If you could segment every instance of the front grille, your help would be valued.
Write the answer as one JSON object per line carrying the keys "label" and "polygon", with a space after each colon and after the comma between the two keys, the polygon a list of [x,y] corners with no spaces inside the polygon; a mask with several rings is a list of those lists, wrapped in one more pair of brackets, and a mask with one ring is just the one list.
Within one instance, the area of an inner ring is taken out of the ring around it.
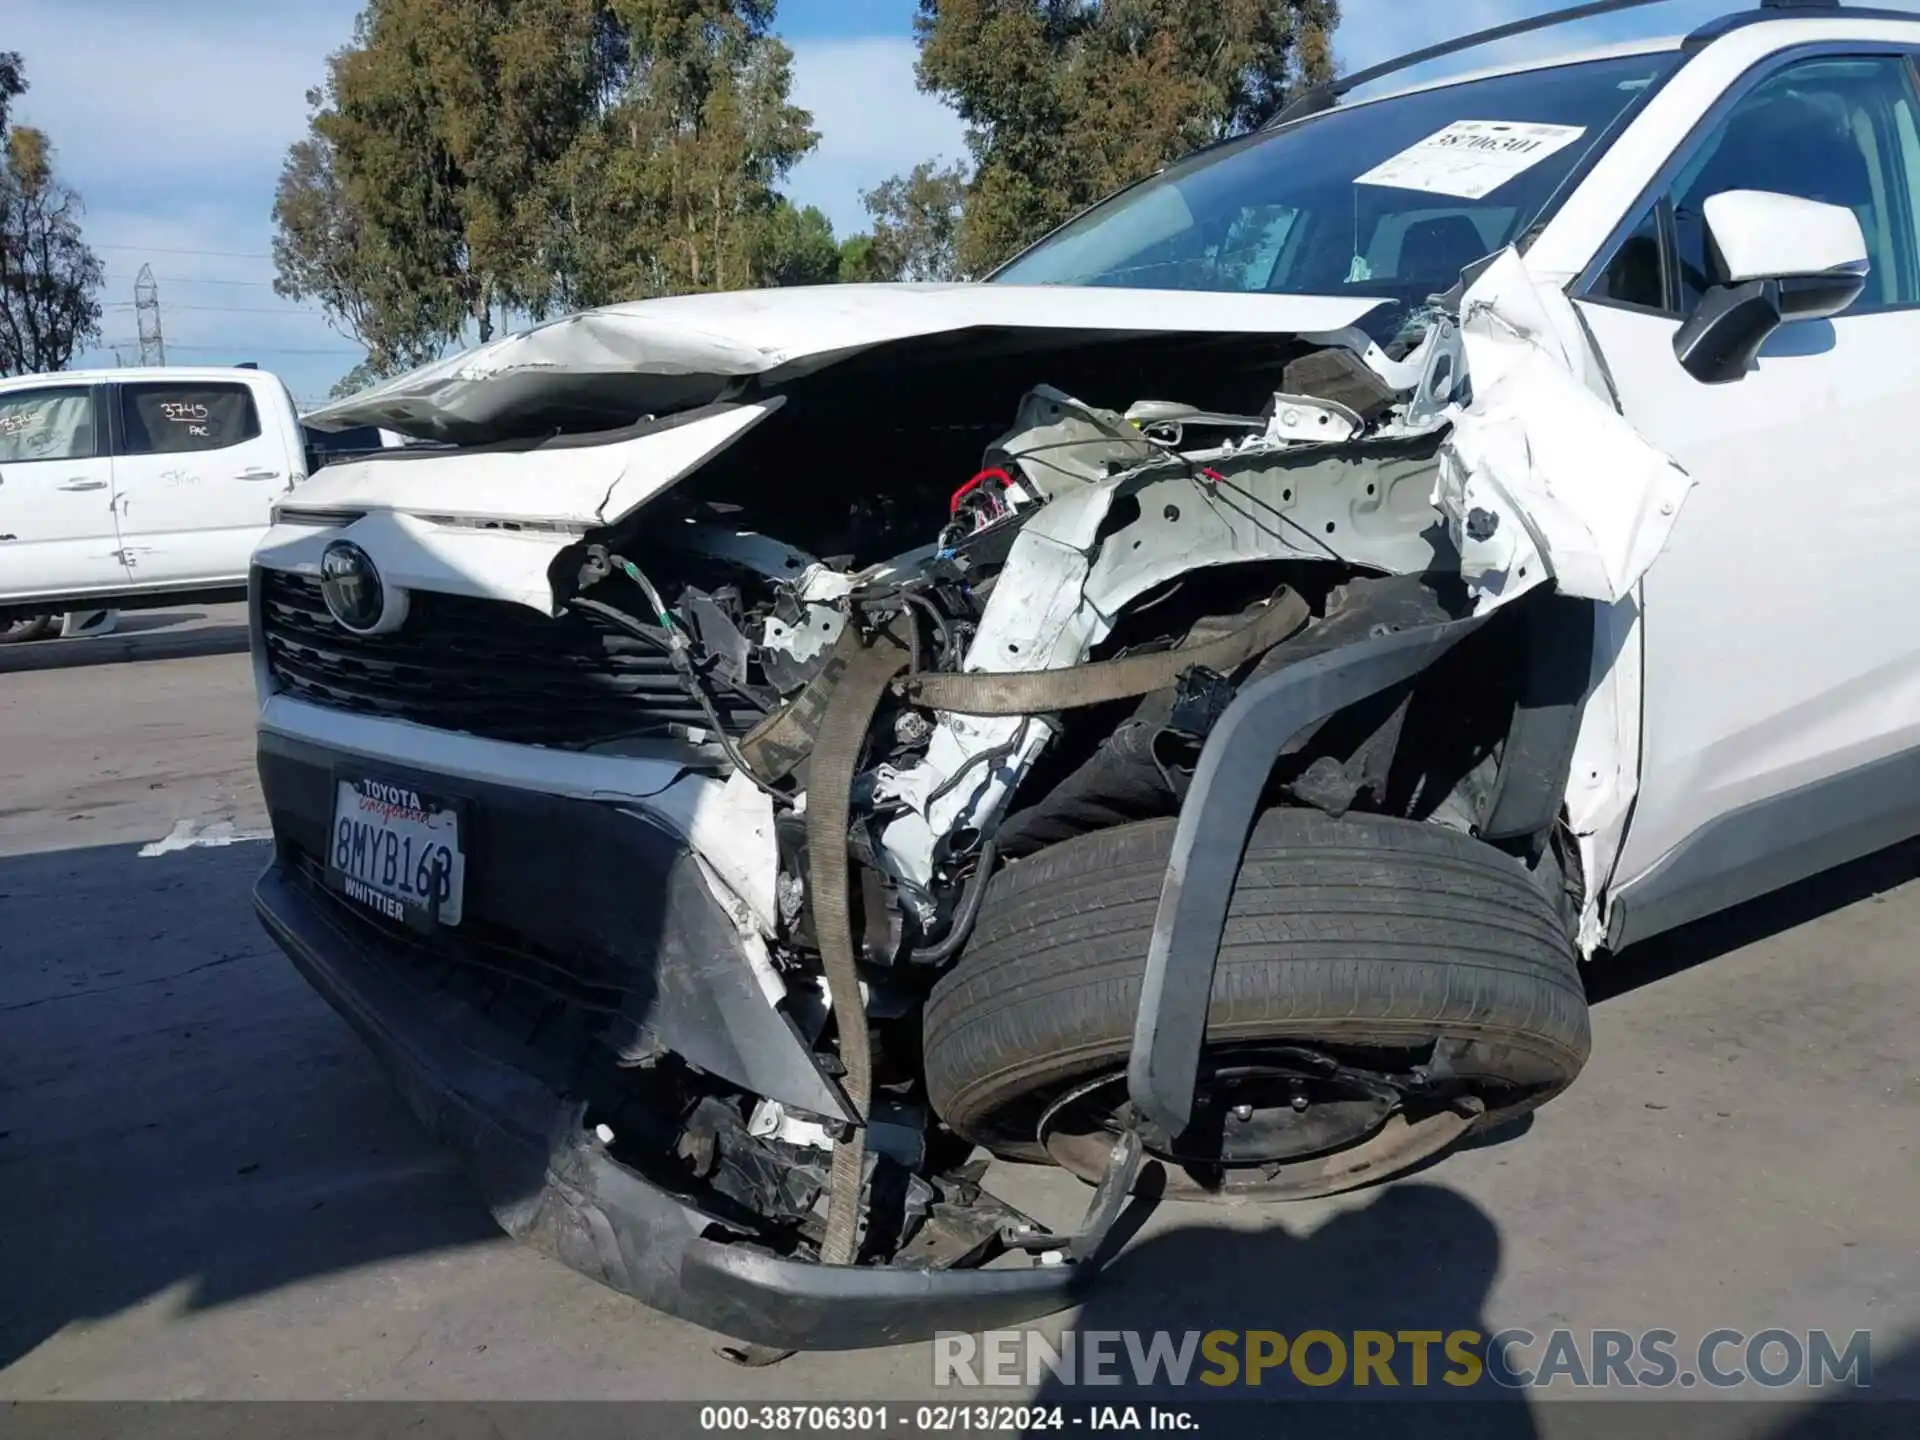
{"label": "front grille", "polygon": [[[318,579],[286,572],[262,571],[264,653],[271,673],[286,694],[332,708],[399,719],[492,739],[574,748],[617,738],[663,736],[711,727],[675,671],[664,648],[628,634],[595,617],[569,612],[555,619],[518,604],[422,591],[412,592],[407,622],[394,634],[359,637],[338,624],[326,609]],[[764,712],[739,693],[719,690],[712,694],[722,721],[737,736],[764,718]]]}

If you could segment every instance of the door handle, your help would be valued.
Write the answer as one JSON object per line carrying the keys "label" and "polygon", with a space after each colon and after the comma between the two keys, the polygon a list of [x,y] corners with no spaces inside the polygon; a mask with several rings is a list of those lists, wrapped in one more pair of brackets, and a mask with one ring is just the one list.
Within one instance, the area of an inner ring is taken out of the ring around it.
{"label": "door handle", "polygon": [[257,481],[276,480],[281,478],[281,472],[255,468],[240,472],[237,478],[249,481]]}
{"label": "door handle", "polygon": [[109,482],[103,480],[77,478],[58,486],[60,490],[70,492],[81,492],[98,490],[108,488]]}

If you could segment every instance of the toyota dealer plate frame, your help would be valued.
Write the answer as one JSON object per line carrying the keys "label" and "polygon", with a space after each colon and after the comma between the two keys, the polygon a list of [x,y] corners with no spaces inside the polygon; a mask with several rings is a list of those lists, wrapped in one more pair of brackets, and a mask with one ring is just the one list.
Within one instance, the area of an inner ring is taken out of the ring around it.
{"label": "toyota dealer plate frame", "polygon": [[459,925],[463,913],[468,807],[461,801],[426,793],[407,783],[390,781],[355,770],[334,771],[334,806],[327,839],[326,878],[328,886],[353,904],[383,918],[425,931]]}

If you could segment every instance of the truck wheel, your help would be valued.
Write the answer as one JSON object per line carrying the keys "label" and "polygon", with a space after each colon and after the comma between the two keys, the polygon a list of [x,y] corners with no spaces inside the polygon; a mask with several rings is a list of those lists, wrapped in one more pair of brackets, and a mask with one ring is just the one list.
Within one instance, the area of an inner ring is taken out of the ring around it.
{"label": "truck wheel", "polygon": [[[1515,860],[1458,831],[1390,818],[1284,809],[1267,812],[1254,829],[1232,901],[1218,963],[1192,1125],[1171,1143],[1148,1147],[1163,1162],[1152,1182],[1175,1194],[1308,1198],[1376,1182],[1430,1160],[1471,1130],[1508,1120],[1548,1100],[1573,1081],[1590,1051],[1589,1014],[1569,935],[1545,889]],[[1127,1105],[1125,1072],[1149,940],[1177,822],[1169,818],[1109,829],[1056,845],[1010,867],[992,881],[969,947],[933,990],[924,1013],[925,1068],[933,1108],[956,1133],[1009,1159],[1049,1160],[1097,1180]]]}
{"label": "truck wheel", "polygon": [[52,634],[57,629],[60,617],[56,615],[22,617],[11,620],[0,620],[0,644],[24,643],[40,639]]}

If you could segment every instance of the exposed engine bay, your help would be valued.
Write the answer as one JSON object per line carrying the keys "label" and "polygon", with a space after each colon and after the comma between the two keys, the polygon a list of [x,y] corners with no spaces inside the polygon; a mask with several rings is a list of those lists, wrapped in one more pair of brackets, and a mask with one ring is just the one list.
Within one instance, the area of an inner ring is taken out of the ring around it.
{"label": "exposed engine bay", "polygon": [[[989,846],[1007,858],[1098,824],[1174,811],[1201,741],[1257,655],[1220,669],[1170,662],[1150,669],[1164,681],[1136,694],[1068,696],[1059,683],[1026,687],[1040,708],[983,694],[972,713],[955,708],[956,686],[943,675],[1056,676],[1098,662],[1168,653],[1244,626],[1284,596],[1301,614],[1274,634],[1283,640],[1324,625],[1352,582],[1377,574],[1457,575],[1460,564],[1432,502],[1442,426],[1437,403],[1422,421],[1347,350],[1321,349],[1285,373],[1345,398],[1276,391],[1252,414],[1149,399],[1114,412],[1043,385],[1019,401],[1016,427],[987,444],[983,463],[951,471],[945,493],[852,494],[830,477],[743,504],[726,499],[726,462],[649,507],[628,527],[567,550],[554,564],[563,605],[589,612],[679,656],[687,687],[708,703],[709,726],[681,728],[680,738],[718,750],[770,797],[784,842],[777,889],[779,939],[809,945],[801,807],[811,784],[806,768],[837,657],[858,646],[854,636],[888,635],[901,649],[902,673],[878,703],[853,787],[854,852],[885,898],[862,940],[871,963],[951,958],[943,945]],[[1458,343],[1452,325],[1441,325],[1428,349]],[[742,446],[735,464],[758,464],[758,447]],[[783,512],[803,499],[814,506],[805,520]],[[922,511],[918,536],[903,512]],[[1456,583],[1453,605],[1472,603]]]}
{"label": "exposed engine bay", "polygon": [[[629,439],[681,447],[656,483],[622,461],[543,513],[498,514],[489,464],[539,462],[536,424],[472,450],[465,514],[392,499],[437,460],[373,462],[281,520],[287,569],[312,565],[299,526],[342,521],[393,547],[381,570],[421,589],[502,597],[592,629],[593,644],[655,663],[619,680],[653,715],[621,735],[588,728],[540,744],[666,762],[724,792],[724,824],[687,828],[703,875],[736,924],[760,988],[847,1101],[843,1113],[806,1110],[671,1054],[634,1053],[595,1091],[587,1119],[614,1157],[785,1257],[945,1268],[979,1264],[1004,1251],[1072,1249],[982,1191],[969,1136],[944,1125],[926,1081],[921,1016],[931,990],[967,951],[994,876],[1079,837],[1183,814],[1214,731],[1250,686],[1360,643],[1422,628],[1482,621],[1424,671],[1323,717],[1284,745],[1258,797],[1261,807],[1418,822],[1476,838],[1523,866],[1585,944],[1603,932],[1604,881],[1634,790],[1634,587],[1661,547],[1690,482],[1622,422],[1573,312],[1509,251],[1457,292],[1379,332],[1086,335],[978,329],[876,347],[799,378],[744,372],[706,391],[676,375],[677,410],[641,421]],[[1419,1097],[1457,1132],[1473,1118],[1440,1053],[1405,1062],[1354,1048],[1285,1045],[1221,1084],[1249,1118],[1276,1084],[1302,1154],[1317,1155],[1306,1115],[1354,1113],[1370,1135]],[[1142,1162],[1138,1136],[1123,1127],[1110,1164],[1049,1140],[1045,1120],[1020,1143],[1101,1182],[1089,1231],[1104,1229]],[[408,397],[344,417],[425,426]],[[607,443],[590,405],[565,444]],[[479,372],[447,381],[445,416],[456,416]],[[1283,1168],[1255,1146],[1253,1172]]]}

